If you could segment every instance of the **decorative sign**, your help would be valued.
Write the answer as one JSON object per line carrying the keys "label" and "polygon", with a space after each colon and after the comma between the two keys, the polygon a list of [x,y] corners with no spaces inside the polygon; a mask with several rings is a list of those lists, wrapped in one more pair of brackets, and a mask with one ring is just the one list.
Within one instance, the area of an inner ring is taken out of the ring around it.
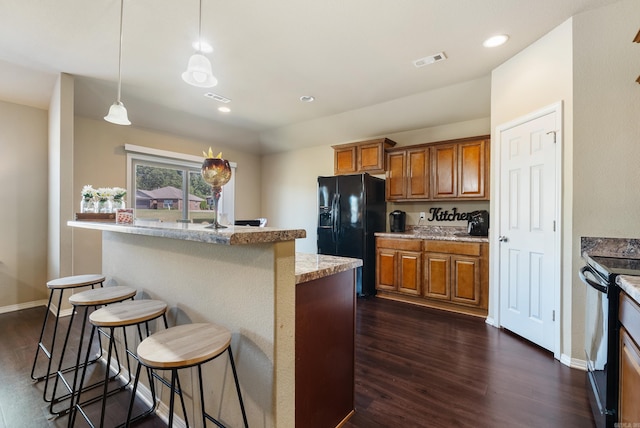
{"label": "decorative sign", "polygon": [[458,212],[458,209],[454,207],[451,211],[445,210],[439,207],[429,208],[429,211],[432,216],[426,220],[431,221],[465,221],[469,220],[471,213],[465,212]]}

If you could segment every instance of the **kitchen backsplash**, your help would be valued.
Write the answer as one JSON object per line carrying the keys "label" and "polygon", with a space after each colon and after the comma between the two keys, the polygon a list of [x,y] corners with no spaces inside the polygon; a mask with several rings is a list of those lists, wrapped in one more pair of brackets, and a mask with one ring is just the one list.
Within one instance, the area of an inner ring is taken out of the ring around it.
{"label": "kitchen backsplash", "polygon": [[[441,221],[436,220],[430,221],[432,217],[431,209],[441,209],[438,213],[441,218],[444,211],[448,211],[449,218],[453,218],[454,207],[457,214],[470,212],[478,210],[489,210],[489,201],[465,201],[445,202],[436,201],[432,202],[387,202],[387,220],[389,213],[395,210],[406,211],[406,226],[426,226],[430,225],[443,226],[467,226],[467,220]],[[419,221],[420,217],[420,212],[424,212],[426,218],[421,222]]]}

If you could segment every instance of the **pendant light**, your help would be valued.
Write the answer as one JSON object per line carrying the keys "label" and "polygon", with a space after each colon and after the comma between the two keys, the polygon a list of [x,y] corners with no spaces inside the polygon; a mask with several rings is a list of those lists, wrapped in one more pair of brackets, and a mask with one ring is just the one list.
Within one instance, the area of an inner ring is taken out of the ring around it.
{"label": "pendant light", "polygon": [[198,87],[212,87],[217,85],[218,81],[213,75],[210,60],[206,58],[202,52],[201,47],[202,6],[202,0],[200,0],[199,19],[198,48],[195,54],[192,55],[189,60],[187,70],[182,73],[182,79],[189,84]]}
{"label": "pendant light", "polygon": [[121,74],[122,52],[122,38],[123,30],[122,32],[123,20],[123,4],[124,0],[121,0],[120,17],[120,28],[119,51],[118,77],[117,98],[116,102],[110,107],[108,115],[103,118],[109,122],[120,125],[130,125],[131,123],[128,118],[126,109],[124,105],[121,101]]}

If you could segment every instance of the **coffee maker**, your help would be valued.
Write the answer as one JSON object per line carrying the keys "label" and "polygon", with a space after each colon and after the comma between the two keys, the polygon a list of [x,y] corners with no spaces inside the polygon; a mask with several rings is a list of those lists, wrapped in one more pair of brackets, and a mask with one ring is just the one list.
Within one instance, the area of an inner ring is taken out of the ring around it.
{"label": "coffee maker", "polygon": [[480,210],[469,213],[468,220],[468,234],[475,236],[488,236],[489,222],[489,215],[488,211],[484,210]]}
{"label": "coffee maker", "polygon": [[406,215],[405,211],[395,210],[389,214],[390,232],[405,232]]}

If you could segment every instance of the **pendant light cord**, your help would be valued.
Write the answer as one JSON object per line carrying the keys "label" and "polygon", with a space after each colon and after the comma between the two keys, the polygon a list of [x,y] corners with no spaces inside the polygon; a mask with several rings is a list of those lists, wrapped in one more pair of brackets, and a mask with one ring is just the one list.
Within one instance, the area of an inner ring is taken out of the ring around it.
{"label": "pendant light cord", "polygon": [[199,3],[199,25],[198,44],[198,51],[201,52],[202,52],[202,40],[201,36],[202,16],[202,0],[200,0]]}
{"label": "pendant light cord", "polygon": [[123,6],[124,0],[121,0],[120,17],[120,25],[119,52],[118,75],[118,83],[117,102],[120,103],[121,101],[121,71],[122,55],[123,33]]}

